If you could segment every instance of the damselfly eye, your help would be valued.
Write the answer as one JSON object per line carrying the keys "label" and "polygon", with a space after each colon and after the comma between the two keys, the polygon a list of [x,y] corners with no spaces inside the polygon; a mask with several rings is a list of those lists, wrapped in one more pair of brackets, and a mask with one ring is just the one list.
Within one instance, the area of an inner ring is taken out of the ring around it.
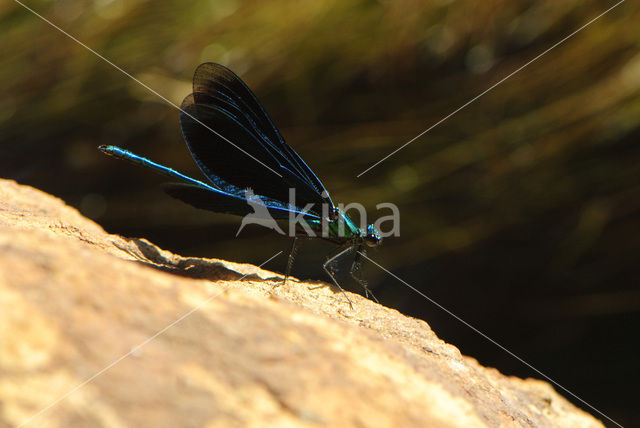
{"label": "damselfly eye", "polygon": [[365,237],[364,238],[365,243],[370,247],[374,247],[380,244],[382,240],[382,238],[380,235],[379,231],[372,225],[368,225],[367,229],[367,233]]}

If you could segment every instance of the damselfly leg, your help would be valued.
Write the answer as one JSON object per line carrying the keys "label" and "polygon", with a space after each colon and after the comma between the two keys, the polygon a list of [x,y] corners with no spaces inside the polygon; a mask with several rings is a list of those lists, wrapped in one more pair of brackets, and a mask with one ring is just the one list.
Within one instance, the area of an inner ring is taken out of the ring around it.
{"label": "damselfly leg", "polygon": [[353,251],[354,247],[350,245],[346,247],[340,247],[336,252],[331,254],[327,259],[323,265],[323,268],[327,274],[328,274],[332,281],[344,296],[348,302],[352,310],[353,306],[351,301],[346,294],[335,278],[334,273],[334,265],[340,257]]}
{"label": "damselfly leg", "polygon": [[[294,259],[296,254],[298,237],[294,237],[293,240],[291,248],[289,254],[288,260],[284,277],[282,284],[282,285],[286,285],[286,283],[290,275]],[[280,285],[279,283],[275,286]]]}
{"label": "damselfly leg", "polygon": [[369,295],[377,304],[379,301],[368,287],[368,282],[362,278],[361,267],[362,263],[362,259],[361,255],[366,252],[365,248],[361,244],[356,251],[355,255],[354,260],[350,269],[350,274],[353,279],[363,287],[365,291],[365,295],[368,299]]}

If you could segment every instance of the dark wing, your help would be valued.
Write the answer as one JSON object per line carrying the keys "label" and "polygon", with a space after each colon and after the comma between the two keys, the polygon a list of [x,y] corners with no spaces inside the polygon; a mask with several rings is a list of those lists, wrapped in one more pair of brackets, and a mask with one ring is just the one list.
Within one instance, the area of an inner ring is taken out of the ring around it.
{"label": "dark wing", "polygon": [[[255,200],[253,205],[241,194],[239,188],[237,193],[228,193],[219,191],[216,189],[208,189],[195,185],[180,183],[167,183],[162,186],[166,193],[173,197],[182,201],[194,207],[219,213],[225,213],[243,216],[253,213],[260,215],[260,210],[255,208]],[[302,212],[279,202],[265,197],[259,196],[259,201],[266,209],[269,215],[262,218],[270,217],[276,220],[288,220],[290,217],[290,213],[299,214]],[[304,217],[308,220],[320,220],[319,217],[312,213],[305,213]]]}
{"label": "dark wing", "polygon": [[288,204],[290,187],[296,190],[296,205],[302,207],[313,203],[312,212],[321,213],[321,204],[326,203],[332,208],[333,204],[321,183],[300,157],[286,144],[266,113],[250,90],[233,72],[218,64],[204,63],[197,68],[194,77],[194,92],[183,101],[181,116],[182,131],[186,142],[198,166],[214,184],[221,179],[239,188],[251,188],[258,194]]}
{"label": "dark wing", "polygon": [[194,74],[193,92],[205,94],[215,98],[223,98],[235,104],[244,112],[263,134],[266,138],[266,142],[279,152],[283,153],[290,169],[294,171],[310,184],[320,193],[325,190],[323,185],[312,171],[293,149],[285,143],[283,137],[275,126],[262,106],[252,92],[237,75],[227,68],[221,65],[213,63],[203,63],[196,70]]}

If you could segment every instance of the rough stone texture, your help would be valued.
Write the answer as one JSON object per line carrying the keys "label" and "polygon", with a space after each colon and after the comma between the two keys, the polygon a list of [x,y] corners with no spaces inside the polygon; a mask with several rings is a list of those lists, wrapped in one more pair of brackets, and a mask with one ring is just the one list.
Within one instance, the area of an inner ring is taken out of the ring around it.
{"label": "rough stone texture", "polygon": [[[496,369],[486,368],[436,337],[428,325],[350,293],[355,309],[351,311],[342,296],[328,287],[294,281],[274,289],[281,276],[253,266],[208,259],[183,258],[160,249],[146,241],[112,236],[59,200],[40,191],[0,179],[0,426],[65,427],[316,427],[321,426],[344,427],[602,427],[602,423],[570,404],[544,381],[503,376]],[[100,371],[101,375],[76,388]]]}

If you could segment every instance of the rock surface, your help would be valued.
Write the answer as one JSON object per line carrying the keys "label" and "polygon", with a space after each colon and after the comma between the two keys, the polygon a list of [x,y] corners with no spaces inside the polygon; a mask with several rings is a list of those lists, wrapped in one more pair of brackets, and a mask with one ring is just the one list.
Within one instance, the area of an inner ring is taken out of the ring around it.
{"label": "rock surface", "polygon": [[0,179],[0,426],[69,427],[398,427],[603,427],[598,420],[569,403],[544,381],[503,376],[496,370],[480,366],[474,359],[461,355],[457,348],[438,339],[427,324],[350,293],[355,309],[351,311],[342,296],[328,287],[296,281],[274,288],[282,276],[256,267],[209,259],[183,258],[160,249],[147,241],[110,235],[63,202],[40,191]]}

